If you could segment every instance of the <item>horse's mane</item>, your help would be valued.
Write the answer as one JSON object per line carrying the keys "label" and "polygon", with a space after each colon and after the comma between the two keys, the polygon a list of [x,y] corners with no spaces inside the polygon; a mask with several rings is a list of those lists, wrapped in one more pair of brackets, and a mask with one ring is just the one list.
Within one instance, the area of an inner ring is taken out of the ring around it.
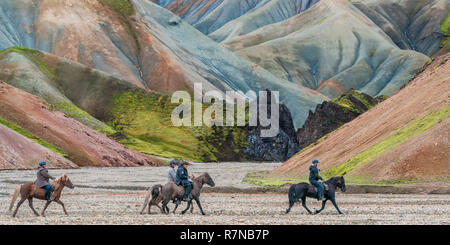
{"label": "horse's mane", "polygon": [[332,183],[337,183],[337,181],[340,177],[341,179],[341,176],[334,176],[336,177],[332,177],[325,181],[325,182]]}
{"label": "horse's mane", "polygon": [[59,184],[64,177],[66,180],[67,176],[64,172],[61,176],[53,180],[52,180],[50,184],[54,186],[57,184]]}
{"label": "horse's mane", "polygon": [[194,178],[194,180],[199,180],[204,177],[210,177],[210,175],[206,172],[205,172],[200,175]]}

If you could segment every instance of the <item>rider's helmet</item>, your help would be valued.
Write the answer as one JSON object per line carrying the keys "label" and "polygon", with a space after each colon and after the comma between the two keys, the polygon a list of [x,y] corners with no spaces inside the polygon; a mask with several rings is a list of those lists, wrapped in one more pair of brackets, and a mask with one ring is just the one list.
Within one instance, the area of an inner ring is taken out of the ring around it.
{"label": "rider's helmet", "polygon": [[176,165],[178,163],[174,160],[171,160],[169,163],[169,165],[173,165],[172,164]]}
{"label": "rider's helmet", "polygon": [[312,162],[314,164],[319,163],[319,160],[317,159],[313,159]]}
{"label": "rider's helmet", "polygon": [[48,164],[44,161],[40,161],[39,164],[39,166],[42,166]]}

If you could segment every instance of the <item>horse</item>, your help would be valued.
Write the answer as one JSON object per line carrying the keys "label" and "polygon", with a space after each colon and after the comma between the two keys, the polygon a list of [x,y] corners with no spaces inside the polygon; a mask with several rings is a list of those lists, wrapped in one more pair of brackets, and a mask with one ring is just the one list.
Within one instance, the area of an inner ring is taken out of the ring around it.
{"label": "horse", "polygon": [[[287,210],[286,209],[286,214],[289,213],[293,205],[300,200],[302,201],[302,206],[307,210],[309,214],[313,214],[306,205],[306,197],[317,198],[318,194],[314,186],[307,183],[301,183],[295,184],[290,186],[288,195],[289,201],[289,206]],[[336,203],[335,198],[335,192],[337,188],[340,188],[344,193],[346,190],[344,176],[338,177],[333,177],[324,182],[328,185],[328,190],[324,190],[324,194],[325,200],[322,201],[322,206],[320,210],[315,210],[315,214],[319,214],[325,207],[326,201],[330,200],[338,212],[339,214],[343,214],[339,209]]]}
{"label": "horse", "polygon": [[47,200],[47,201],[42,211],[41,216],[45,217],[45,211],[51,202],[55,202],[61,205],[65,214],[68,215],[63,202],[60,199],[63,188],[66,187],[73,189],[74,187],[68,176],[66,174],[62,174],[61,176],[52,181],[51,185],[55,188],[54,192],[52,194],[55,200],[48,201],[45,195],[44,189],[36,186],[33,182],[29,182],[18,186],[12,195],[12,199],[10,204],[9,211],[11,211],[13,207],[15,202],[20,194],[22,199],[17,203],[17,206],[12,216],[15,217],[17,213],[19,208],[24,201],[28,199],[30,207],[36,216],[39,216],[38,212],[34,209],[33,204],[33,197],[42,200]]}
{"label": "horse", "polygon": [[[200,210],[202,215],[205,215],[205,212],[203,210],[199,199],[201,190],[204,184],[214,187],[215,183],[208,173],[206,172],[193,179],[193,187],[189,195],[189,200],[186,209],[182,211],[184,215],[191,206],[192,200],[195,200]],[[162,187],[160,192],[163,199],[162,206],[162,213],[169,214],[169,209],[166,205],[172,200],[182,199],[184,195],[184,190],[183,186],[178,186],[174,183],[168,183]],[[175,212],[180,202],[177,200],[173,213]],[[159,192],[154,194],[159,196]]]}
{"label": "horse", "polygon": [[[163,201],[163,196],[161,195],[161,191],[163,186],[161,184],[157,184],[147,190],[145,197],[144,205],[140,213],[141,215],[144,214],[144,211],[148,204],[148,214],[151,214],[151,206],[157,206],[160,210],[163,214],[164,213],[160,205],[158,204]],[[191,213],[193,213],[193,210],[194,206],[192,205],[191,209]],[[175,213],[176,209],[174,209],[173,213]],[[152,198],[150,201],[150,196],[152,196]]]}

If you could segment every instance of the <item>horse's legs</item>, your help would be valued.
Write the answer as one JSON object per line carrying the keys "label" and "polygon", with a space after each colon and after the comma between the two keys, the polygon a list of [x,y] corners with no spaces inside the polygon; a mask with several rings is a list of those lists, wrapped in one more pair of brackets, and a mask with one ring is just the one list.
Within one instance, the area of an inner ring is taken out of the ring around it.
{"label": "horse's legs", "polygon": [[158,204],[161,203],[163,200],[164,199],[160,196],[158,196],[155,201],[151,202],[150,201],[148,212],[150,215],[150,207],[154,205],[159,208],[161,212],[163,212],[162,209],[162,207]]}
{"label": "horse's legs", "polygon": [[319,214],[325,207],[326,203],[328,199],[326,199],[322,201],[322,205],[321,209],[317,210],[315,210],[315,214]]}
{"label": "horse's legs", "polygon": [[67,211],[66,211],[64,203],[62,201],[58,200],[57,203],[61,205],[65,214],[68,215]]}
{"label": "horse's legs", "polygon": [[199,197],[198,196],[194,196],[194,200],[195,200],[200,210],[202,215],[206,215],[205,214],[200,203]]}
{"label": "horse's legs", "polygon": [[179,205],[179,202],[176,202],[175,209],[174,207],[173,214],[175,214],[175,212]]}
{"label": "horse's legs", "polygon": [[343,214],[339,209],[336,203],[334,195],[332,198],[331,196],[331,201],[334,206],[338,212],[339,214]]}
{"label": "horse's legs", "polygon": [[289,200],[289,206],[287,210],[286,209],[286,214],[288,214],[295,203],[295,202],[296,201],[292,200],[293,201]]}
{"label": "horse's legs", "polygon": [[36,216],[39,216],[38,212],[34,209],[33,204],[32,197],[30,197],[28,198],[29,204],[29,205],[32,210]]}
{"label": "horse's legs", "polygon": [[144,202],[144,205],[140,213],[141,214],[143,214],[145,209],[147,206],[148,205],[149,205],[148,209],[148,213],[150,213],[150,210],[151,204],[147,203],[149,202]]}
{"label": "horse's legs", "polygon": [[181,214],[185,214],[190,207],[191,207],[192,199],[189,201],[188,200],[188,204],[185,210],[182,211]]}
{"label": "horse's legs", "polygon": [[194,205],[192,205],[190,211],[191,215],[193,213]]}
{"label": "horse's legs", "polygon": [[312,213],[308,208],[306,205],[306,197],[302,197],[301,201],[302,199],[302,206],[307,210],[309,214],[313,214]]}
{"label": "horse's legs", "polygon": [[162,208],[159,204],[155,204],[156,208],[157,206],[162,212]]}
{"label": "horse's legs", "polygon": [[42,211],[41,216],[45,217],[44,212],[45,214],[45,211],[49,205],[52,201],[47,201]]}
{"label": "horse's legs", "polygon": [[23,198],[23,196],[19,202],[18,202],[15,210],[13,214],[13,217],[15,217],[17,213],[19,208],[26,199],[27,198]]}
{"label": "horse's legs", "polygon": [[162,202],[163,213],[169,214],[170,212],[169,207],[168,209],[167,205],[170,200],[168,200],[164,199],[163,204]]}

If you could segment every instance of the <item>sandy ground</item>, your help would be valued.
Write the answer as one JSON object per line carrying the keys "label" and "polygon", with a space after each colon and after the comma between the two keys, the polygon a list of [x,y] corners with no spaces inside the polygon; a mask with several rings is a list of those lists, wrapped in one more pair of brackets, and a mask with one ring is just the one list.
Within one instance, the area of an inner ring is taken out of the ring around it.
{"label": "sandy ground", "polygon": [[[12,218],[8,210],[10,195],[17,183],[34,180],[34,171],[0,171],[0,224],[237,224],[401,224],[450,224],[450,195],[435,195],[349,194],[337,193],[338,204],[344,215],[338,215],[330,202],[320,215],[310,215],[299,205],[294,206],[290,214],[283,214],[288,204],[287,194],[203,193],[201,199],[206,215],[202,217],[196,205],[193,214],[182,215],[178,213],[185,207],[184,202],[176,214],[162,215],[156,207],[152,207],[152,214],[140,215],[145,187],[165,181],[166,168],[138,167],[140,168],[108,168],[96,169],[92,168],[73,170],[50,170],[51,174],[56,176],[65,171],[77,187],[73,190],[65,189],[61,200],[65,202],[69,215],[65,216],[60,205],[53,203],[47,210],[46,217],[35,217],[26,202],[19,210],[18,217]],[[190,168],[190,173],[197,174],[208,171],[215,180],[218,186],[231,186],[244,188],[252,186],[240,183],[248,170],[267,170],[276,167],[280,163],[221,163],[220,166],[216,164],[196,164]],[[317,209],[321,206],[317,200],[308,199],[307,204],[311,210]],[[38,212],[43,209],[44,201],[35,200],[34,205]],[[170,204],[171,210],[174,204]]]}

